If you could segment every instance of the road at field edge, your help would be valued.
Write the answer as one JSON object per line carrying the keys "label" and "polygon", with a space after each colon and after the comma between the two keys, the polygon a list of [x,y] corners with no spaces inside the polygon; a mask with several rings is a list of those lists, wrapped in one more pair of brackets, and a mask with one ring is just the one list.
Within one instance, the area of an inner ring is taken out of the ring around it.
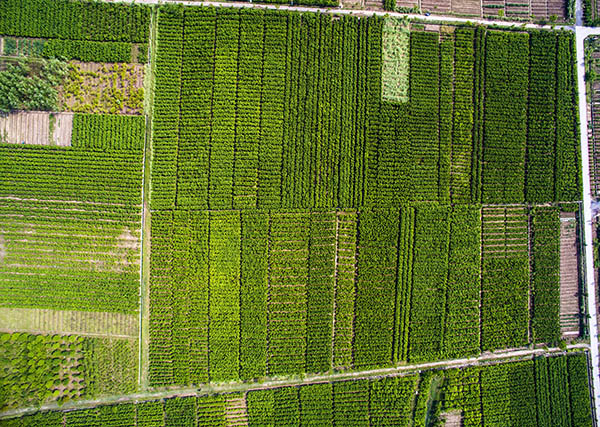
{"label": "road at field edge", "polygon": [[590,356],[592,367],[592,386],[595,414],[595,425],[600,427],[600,374],[598,342],[598,326],[596,304],[596,291],[593,246],[592,213],[591,205],[592,199],[590,184],[590,174],[587,111],[587,104],[585,78],[585,57],[584,40],[591,35],[600,35],[600,28],[587,28],[582,25],[583,16],[582,1],[576,0],[576,24],[575,28],[576,40],[576,55],[578,96],[580,128],[581,160],[583,188],[583,209],[584,231],[585,270],[589,320]]}
{"label": "road at field edge", "polygon": [[[114,395],[88,400],[69,401],[59,407],[56,403],[5,411],[0,413],[0,420],[28,415],[39,411],[58,410],[65,411],[90,408],[101,405],[123,403],[131,403],[177,397],[206,395],[212,393],[224,393],[239,392],[287,386],[294,386],[333,381],[364,379],[382,376],[406,375],[428,369],[444,369],[459,368],[468,366],[492,364],[518,360],[525,360],[537,355],[552,354],[565,354],[565,351],[558,348],[541,348],[537,349],[523,349],[505,352],[488,353],[475,357],[423,363],[362,371],[355,371],[323,374],[292,378],[276,379],[268,379],[263,382],[207,384],[196,387],[175,387],[161,390],[136,393],[125,395]],[[568,345],[568,350],[589,350],[589,346],[585,344]]]}

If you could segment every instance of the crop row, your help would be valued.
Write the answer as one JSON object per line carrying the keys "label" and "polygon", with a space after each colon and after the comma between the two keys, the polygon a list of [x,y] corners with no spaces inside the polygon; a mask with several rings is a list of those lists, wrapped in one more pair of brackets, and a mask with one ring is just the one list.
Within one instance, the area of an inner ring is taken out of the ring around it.
{"label": "crop row", "polygon": [[43,44],[43,48],[41,55],[47,58],[56,58],[68,60],[79,60],[85,62],[106,62],[115,63],[117,62],[128,63],[132,62],[131,54],[132,50],[132,43],[120,42],[110,42],[80,41],[53,39],[48,39]]}
{"label": "crop row", "polygon": [[0,3],[0,34],[16,36],[46,38],[55,38],[69,40],[85,40],[146,43],[149,37],[150,7],[144,5],[114,4],[82,1],[60,0],[5,0]]}
{"label": "crop row", "polygon": [[561,334],[559,326],[554,320],[559,317],[560,307],[560,294],[559,290],[560,270],[560,223],[558,209],[537,207],[533,215],[532,258],[533,265],[532,284],[533,301],[532,310],[532,331],[536,341],[555,343],[560,340]]}
{"label": "crop row", "polygon": [[558,357],[543,357],[530,361],[494,365],[483,368],[478,367],[446,371],[442,391],[442,398],[437,412],[462,410],[462,422],[464,426],[495,425],[544,426],[548,425],[565,426],[592,426],[590,392],[588,386],[587,362],[585,353],[576,353]]}
{"label": "crop row", "polygon": [[435,425],[443,423],[447,413],[459,414],[461,425],[470,426],[494,425],[543,426],[551,425],[592,426],[592,414],[585,352],[477,367],[429,371],[401,376],[339,381],[253,390],[243,393],[218,394],[207,396],[194,396],[100,406],[91,409],[45,412],[4,421],[4,426],[23,427],[42,425],[53,427],[125,425],[138,426],[223,426],[235,423],[252,426],[304,425],[365,426],[422,426],[427,422]]}
{"label": "crop row", "polygon": [[[501,347],[518,347],[528,343],[529,309],[530,263],[528,251],[528,213],[526,209],[517,207],[513,208],[492,207],[483,209],[482,227],[481,290],[482,348],[486,350]],[[552,320],[558,324],[558,316]]]}
{"label": "crop row", "polygon": [[[381,18],[343,18],[278,11],[162,7],[159,16],[154,149],[152,167],[152,204],[154,208],[198,208],[205,209],[393,206],[412,201],[511,203],[578,200],[576,118],[571,104],[575,87],[569,83],[572,39],[569,33],[515,32],[457,27],[453,33],[411,32],[408,42],[409,102],[382,101],[382,89],[395,82],[382,81],[383,46],[391,46]],[[540,169],[547,157],[553,167]]]}
{"label": "crop row", "polygon": [[123,151],[141,152],[144,145],[145,131],[145,117],[139,116],[101,115],[83,114],[74,114],[73,123],[71,145],[80,149],[111,152],[125,150]]}
{"label": "crop row", "polygon": [[[495,252],[486,245],[481,263],[482,244],[497,247],[481,237],[506,233],[511,243],[514,233],[491,228],[495,217],[486,211],[483,228],[479,206],[457,205],[452,208],[426,205],[395,210],[329,211],[292,210],[154,211],[152,221],[150,378],[153,385],[194,384],[215,380],[260,378],[264,376],[308,372],[324,372],[333,368],[385,366],[402,361],[424,361],[478,354],[482,351],[529,344],[528,325],[542,320],[547,327],[558,328],[558,313],[545,310],[547,300],[534,291],[532,303],[535,319],[531,320],[528,305],[530,281],[527,226],[524,230],[524,250]],[[534,267],[540,265],[539,275],[547,274],[540,260],[549,254],[534,242]],[[558,235],[552,234],[543,248],[558,247]],[[548,294],[558,294],[558,282],[545,283]],[[557,227],[557,218],[551,217],[548,226]],[[534,215],[534,233],[541,230]],[[527,211],[522,209],[522,220],[528,222]],[[543,343],[549,336],[536,336]]]}
{"label": "crop row", "polygon": [[0,293],[2,305],[17,307],[67,309],[94,311],[113,311],[131,313],[136,312],[139,281],[139,240],[141,189],[141,153],[88,151],[82,147],[75,148],[39,147],[6,144],[1,147],[0,173],[3,199],[0,203],[0,216],[2,224],[3,266],[0,276]]}

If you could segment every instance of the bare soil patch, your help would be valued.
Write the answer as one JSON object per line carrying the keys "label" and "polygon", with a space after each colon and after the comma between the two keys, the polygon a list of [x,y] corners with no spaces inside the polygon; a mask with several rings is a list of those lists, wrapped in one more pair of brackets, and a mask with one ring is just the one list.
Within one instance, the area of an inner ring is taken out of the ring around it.
{"label": "bare soil patch", "polygon": [[481,4],[480,0],[452,0],[451,5],[452,13],[464,15],[481,16],[482,13],[481,8]]}
{"label": "bare soil patch", "polygon": [[575,338],[579,336],[579,262],[578,257],[576,216],[572,213],[561,213],[560,263],[560,320],[563,337],[568,338]]}
{"label": "bare soil patch", "polygon": [[11,113],[4,117],[0,117],[0,140],[4,142],[16,144],[50,145],[67,146],[71,146],[71,140],[73,113],[59,113],[28,111],[20,111]]}
{"label": "bare soil patch", "polygon": [[54,145],[63,146],[71,146],[71,142],[73,122],[73,113],[65,112],[67,113],[58,113],[54,114],[54,126],[52,134],[52,140]]}
{"label": "bare soil patch", "polygon": [[452,412],[448,412],[441,414],[441,417],[444,421],[444,426],[447,427],[461,427],[462,425],[462,413],[458,411],[454,411]]}

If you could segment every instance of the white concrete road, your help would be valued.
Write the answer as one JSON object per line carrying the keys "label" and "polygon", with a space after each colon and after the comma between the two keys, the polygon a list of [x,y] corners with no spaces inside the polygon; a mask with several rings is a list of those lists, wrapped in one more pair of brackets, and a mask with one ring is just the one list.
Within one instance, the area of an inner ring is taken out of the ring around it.
{"label": "white concrete road", "polygon": [[583,12],[581,0],[576,1],[576,24],[575,28],[576,38],[576,50],[578,97],[580,125],[580,136],[583,182],[583,212],[584,228],[585,272],[587,291],[589,322],[590,350],[590,357],[592,365],[592,382],[596,422],[596,426],[600,426],[600,373],[598,343],[598,322],[596,308],[596,298],[597,294],[595,278],[593,246],[592,211],[591,206],[592,198],[590,184],[590,170],[588,137],[587,104],[585,77],[585,56],[584,41],[588,36],[600,34],[600,28],[587,28],[582,25]]}
{"label": "white concrete road", "polygon": [[[507,361],[526,360],[534,356],[544,354],[565,354],[560,348],[539,349],[521,349],[488,353],[475,357],[405,365],[362,371],[356,371],[309,375],[300,378],[292,377],[288,378],[272,379],[258,383],[236,383],[204,384],[197,387],[172,387],[124,395],[110,395],[91,400],[75,400],[59,405],[55,402],[38,406],[8,410],[0,412],[0,420],[34,413],[40,410],[68,410],[90,408],[100,405],[119,403],[136,402],[186,396],[199,396],[204,394],[240,392],[286,386],[293,386],[351,379],[362,379],[380,376],[399,376],[419,372],[423,370],[441,368],[446,369],[480,365],[496,364]],[[568,350],[583,350],[588,348],[587,344],[568,345]]]}

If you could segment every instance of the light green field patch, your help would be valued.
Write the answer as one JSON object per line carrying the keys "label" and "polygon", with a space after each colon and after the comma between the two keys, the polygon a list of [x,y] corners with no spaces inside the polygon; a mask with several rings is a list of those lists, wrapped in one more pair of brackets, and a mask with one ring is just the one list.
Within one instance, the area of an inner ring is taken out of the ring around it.
{"label": "light green field patch", "polygon": [[0,332],[12,332],[45,333],[65,335],[77,335],[97,337],[136,338],[137,332],[137,316],[118,313],[99,312],[65,311],[42,309],[31,309],[0,307]]}
{"label": "light green field patch", "polygon": [[118,393],[131,393],[136,390],[137,380],[137,371],[138,349],[136,340],[130,339],[95,338],[93,339],[87,339],[87,348],[86,371],[88,375],[87,381],[88,393],[93,396],[113,394]]}
{"label": "light green field patch", "polygon": [[397,102],[408,102],[410,50],[409,46],[410,36],[408,25],[402,19],[395,17],[386,17],[384,22],[383,31],[383,52],[382,81],[382,98],[384,101]]}

